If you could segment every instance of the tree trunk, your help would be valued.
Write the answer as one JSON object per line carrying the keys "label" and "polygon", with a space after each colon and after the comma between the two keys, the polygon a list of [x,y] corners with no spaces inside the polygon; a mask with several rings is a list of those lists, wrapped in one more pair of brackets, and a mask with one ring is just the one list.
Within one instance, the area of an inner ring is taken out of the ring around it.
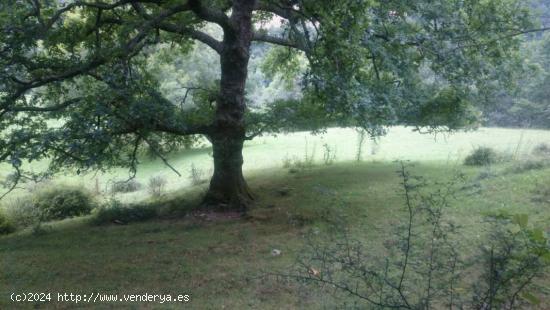
{"label": "tree trunk", "polygon": [[245,212],[251,204],[253,199],[242,173],[243,156],[242,151],[245,138],[245,130],[244,115],[246,107],[244,100],[250,45],[252,37],[252,13],[255,0],[234,0],[230,20],[230,25],[224,29],[223,47],[220,54],[221,68],[220,93],[216,103],[216,111],[213,130],[209,137],[213,145],[214,167],[214,173],[210,183],[210,187],[204,201],[205,205],[224,211],[234,211]]}
{"label": "tree trunk", "polygon": [[243,176],[242,171],[243,158],[242,153],[243,144],[244,140],[231,137],[221,137],[217,139],[212,139],[214,159],[214,173],[211,180],[209,189],[204,201],[206,205],[220,211],[231,211],[246,212],[253,201],[253,197]]}

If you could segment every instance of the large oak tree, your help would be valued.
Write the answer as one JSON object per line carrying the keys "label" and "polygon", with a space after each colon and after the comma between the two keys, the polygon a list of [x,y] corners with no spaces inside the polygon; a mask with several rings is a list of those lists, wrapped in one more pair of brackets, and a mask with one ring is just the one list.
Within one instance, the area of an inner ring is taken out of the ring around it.
{"label": "large oak tree", "polygon": [[[519,34],[534,31],[525,4],[515,0],[340,0],[3,0],[0,5],[0,131],[0,159],[15,168],[15,181],[23,176],[27,161],[49,159],[51,171],[72,167],[83,170],[124,166],[136,171],[138,150],[146,144],[153,148],[187,141],[197,135],[205,135],[213,145],[214,171],[204,202],[220,209],[246,210],[254,199],[242,174],[243,143],[266,130],[273,131],[302,122],[318,127],[334,124],[360,126],[377,135],[385,125],[407,124],[430,129],[455,129],[475,124],[479,116],[474,103],[508,80],[493,69],[503,61],[513,59],[519,45]],[[200,42],[220,55],[221,73],[215,91],[210,90],[203,96],[206,103],[195,109],[183,109],[163,96],[157,79],[149,72],[147,62],[156,45],[172,43],[173,52],[185,57],[195,42]],[[268,68],[275,70],[290,70],[297,56],[306,60],[308,68],[302,80],[303,95],[300,100],[279,102],[259,111],[247,109],[245,88],[251,44],[275,44]],[[205,29],[207,24],[217,25],[223,33],[221,40]],[[280,32],[262,28],[266,24],[280,26]]]}

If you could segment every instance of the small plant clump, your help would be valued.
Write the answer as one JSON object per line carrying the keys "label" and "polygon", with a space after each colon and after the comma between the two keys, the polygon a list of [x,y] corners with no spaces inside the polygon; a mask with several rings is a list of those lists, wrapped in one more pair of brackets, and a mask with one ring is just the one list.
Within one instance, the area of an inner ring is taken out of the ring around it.
{"label": "small plant clump", "polygon": [[478,147],[470,154],[464,159],[464,164],[470,166],[486,166],[497,163],[499,161],[499,157],[497,152],[491,148],[487,147]]}
{"label": "small plant clump", "polygon": [[142,184],[136,180],[134,179],[130,179],[132,180],[122,181],[118,181],[114,182],[111,188],[111,192],[116,193],[128,193],[137,191],[141,189],[142,188]]}
{"label": "small plant clump", "polygon": [[192,185],[197,185],[202,184],[206,182],[205,175],[204,171],[202,169],[198,168],[193,164],[191,164],[190,172],[190,176],[189,176]]}
{"label": "small plant clump", "polygon": [[32,203],[36,209],[41,210],[41,215],[44,220],[56,220],[83,215],[90,214],[95,205],[94,199],[90,193],[83,189],[78,187],[72,187],[61,186],[53,188],[46,188],[37,192],[32,198]]}
{"label": "small plant clump", "polygon": [[289,157],[288,154],[283,158],[282,162],[283,160],[283,168],[287,169],[290,168],[291,168],[292,164],[292,158]]}
{"label": "small plant clump", "polygon": [[160,176],[154,176],[149,179],[148,187],[149,193],[153,196],[157,197],[161,196],[164,192],[167,181],[165,177],[158,175]]}
{"label": "small plant clump", "polygon": [[541,143],[534,147],[532,153],[536,156],[550,156],[550,144],[545,143]]}
{"label": "small plant clump", "polygon": [[[293,156],[292,158],[287,155],[283,160],[283,168],[288,169],[290,173],[295,173],[309,169],[315,166],[316,144],[313,145],[310,151],[307,140],[306,138],[305,145],[305,151],[303,159],[298,158],[297,156]],[[329,157],[325,158],[331,163],[335,160],[335,149],[330,149],[330,153],[328,153]],[[327,156],[327,151],[325,147],[325,156]],[[324,163],[327,163],[326,159]]]}
{"label": "small plant clump", "polygon": [[288,168],[290,173],[297,173],[304,170],[312,168],[314,166],[314,162],[311,159],[311,157],[306,157],[308,158],[303,160],[295,156],[292,158],[290,158],[284,161],[284,168]]}
{"label": "small plant clump", "polygon": [[92,223],[96,225],[100,225],[112,223],[117,224],[126,224],[130,222],[135,222],[142,221],[153,218],[157,215],[157,210],[148,205],[124,205],[119,200],[111,199],[106,203],[99,207],[92,220]]}

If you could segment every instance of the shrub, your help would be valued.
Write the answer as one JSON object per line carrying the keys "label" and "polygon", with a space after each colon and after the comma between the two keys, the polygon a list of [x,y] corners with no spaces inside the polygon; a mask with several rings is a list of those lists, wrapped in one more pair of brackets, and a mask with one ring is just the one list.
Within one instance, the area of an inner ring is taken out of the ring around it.
{"label": "shrub", "polygon": [[484,166],[493,164],[498,162],[499,157],[496,151],[491,148],[487,147],[478,147],[470,154],[465,158],[464,163],[465,165],[474,166]]}
{"label": "shrub", "polygon": [[42,218],[45,220],[54,220],[89,214],[95,205],[91,194],[81,188],[75,187],[56,187],[42,190],[33,195],[32,202],[35,208],[42,212]]}
{"label": "shrub", "polygon": [[156,217],[157,211],[153,207],[146,205],[124,205],[119,201],[115,199],[111,199],[109,202],[98,208],[92,220],[92,223],[98,225],[112,223],[125,224],[131,222],[143,221],[149,219]]}
{"label": "shrub", "polygon": [[162,195],[164,191],[165,186],[167,183],[166,179],[162,176],[154,176],[149,179],[148,188],[150,194],[157,197]]}
{"label": "shrub", "polygon": [[11,233],[15,231],[15,227],[8,218],[3,212],[0,212],[0,235],[3,234],[7,234]]}
{"label": "shrub", "polygon": [[141,189],[142,188],[142,184],[137,181],[138,180],[132,179],[131,180],[123,181],[118,181],[114,182],[110,190],[114,193],[128,193],[137,191]]}
{"label": "shrub", "polygon": [[534,147],[533,152],[532,150],[533,155],[540,156],[550,156],[550,144],[545,143],[541,143]]}
{"label": "shrub", "polygon": [[481,253],[479,257],[483,263],[483,272],[472,288],[473,293],[472,304],[472,309],[489,309],[486,307],[497,309],[523,309],[538,305],[542,302],[536,296],[544,293],[536,283],[537,278],[543,277],[549,265],[550,248],[543,229],[528,227],[528,214],[516,214],[507,218],[503,215],[503,219],[495,223],[490,233],[487,244],[481,247]]}

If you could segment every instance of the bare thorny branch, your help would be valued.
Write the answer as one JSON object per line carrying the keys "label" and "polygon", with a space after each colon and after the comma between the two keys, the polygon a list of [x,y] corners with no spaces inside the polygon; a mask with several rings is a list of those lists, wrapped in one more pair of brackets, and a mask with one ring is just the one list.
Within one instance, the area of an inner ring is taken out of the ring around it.
{"label": "bare thorny branch", "polygon": [[[268,272],[264,275],[294,280],[308,284],[318,284],[322,287],[344,293],[364,301],[375,308],[418,309],[446,308],[451,309],[461,309],[465,307],[475,309],[515,309],[525,304],[524,292],[537,288],[532,283],[543,274],[548,263],[544,263],[542,255],[550,255],[546,239],[539,233],[541,240],[533,238],[532,231],[523,231],[516,235],[504,232],[502,222],[493,229],[496,236],[483,243],[493,243],[489,252],[468,258],[469,262],[464,262],[459,254],[463,249],[456,240],[456,226],[445,217],[445,209],[450,206],[461,184],[466,181],[463,174],[457,173],[446,182],[427,182],[421,177],[411,176],[406,165],[402,161],[397,172],[400,177],[407,216],[405,223],[397,232],[402,245],[398,247],[401,257],[387,255],[383,262],[369,255],[363,250],[361,241],[353,240],[344,221],[328,221],[339,226],[328,232],[329,240],[317,241],[309,236],[306,242],[308,249],[303,251],[296,264],[296,272]],[[461,273],[468,266],[474,274],[479,274],[479,264],[484,260],[488,260],[487,270],[466,290],[458,290],[458,285],[466,285]],[[435,185],[435,189],[426,191],[427,185]],[[479,287],[477,283],[487,283],[486,287]],[[426,224],[429,229],[419,229]]]}

